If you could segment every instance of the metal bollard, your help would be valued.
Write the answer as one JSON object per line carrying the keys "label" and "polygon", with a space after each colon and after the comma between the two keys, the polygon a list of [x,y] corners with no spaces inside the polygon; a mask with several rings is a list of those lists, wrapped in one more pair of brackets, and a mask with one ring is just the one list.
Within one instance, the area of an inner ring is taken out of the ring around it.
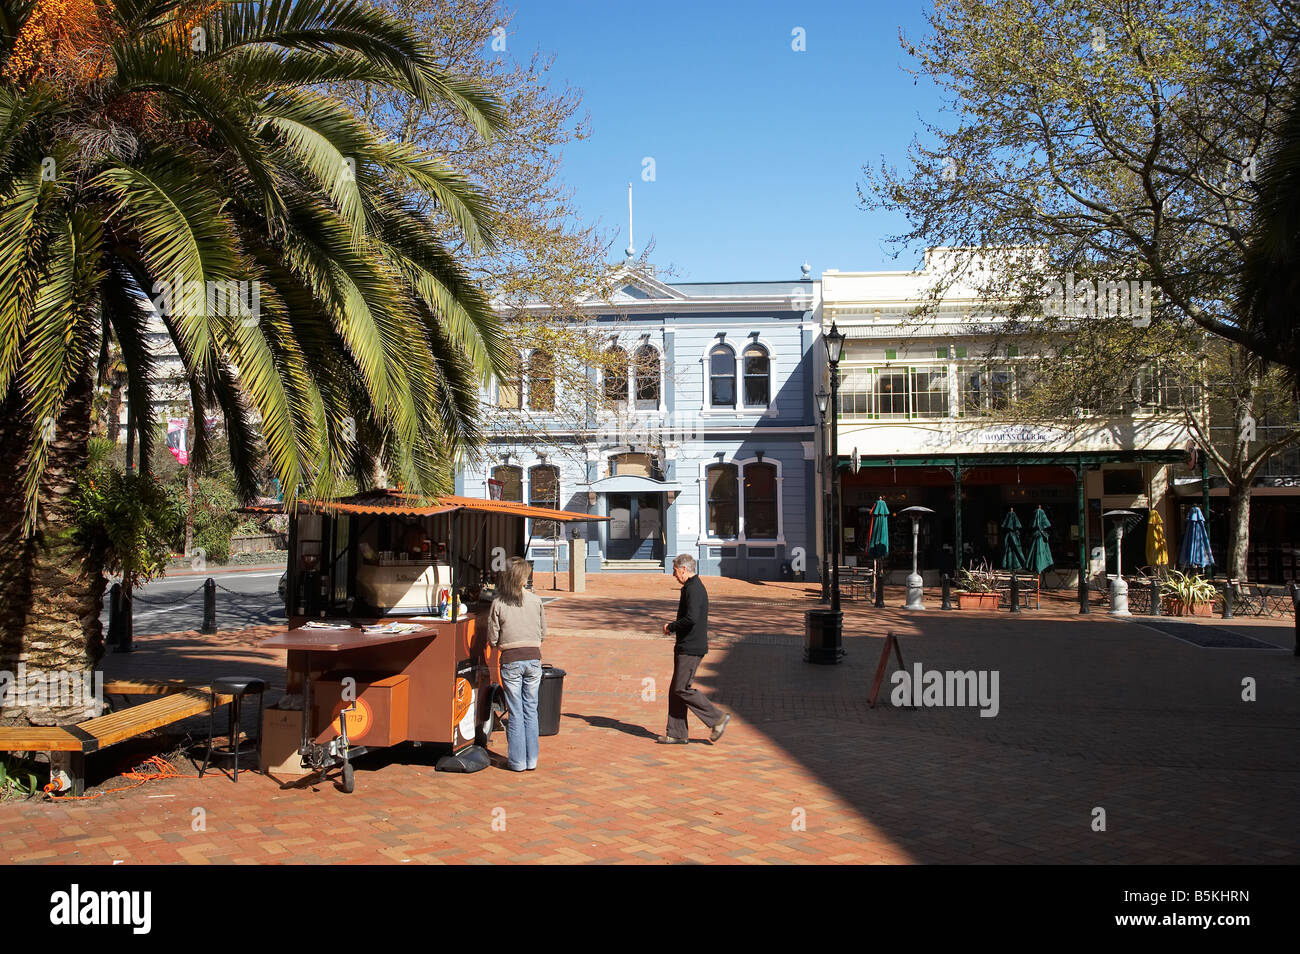
{"label": "metal bollard", "polygon": [[130,653],[133,649],[133,603],[132,588],[123,585],[119,595],[119,620],[118,637],[114,652],[123,653]]}
{"label": "metal bollard", "polygon": [[114,583],[110,589],[109,597],[110,609],[110,618],[108,632],[105,640],[107,645],[117,645],[120,639],[121,631],[121,583]]}
{"label": "metal bollard", "polygon": [[884,587],[884,574],[883,570],[876,575],[876,591],[875,608],[885,608]]}
{"label": "metal bollard", "polygon": [[1011,576],[1010,597],[1010,613],[1020,613],[1021,611],[1019,598],[1020,594],[1018,577],[1017,573],[1013,571]]}
{"label": "metal bollard", "polygon": [[1151,615],[1158,616],[1162,615],[1161,606],[1160,584],[1158,579],[1153,578],[1150,583]]}
{"label": "metal bollard", "polygon": [[1230,619],[1234,617],[1233,610],[1233,602],[1231,582],[1225,580],[1223,591],[1223,599],[1224,597],[1222,616],[1223,619]]}
{"label": "metal bollard", "polygon": [[953,610],[951,599],[951,579],[948,573],[943,573],[941,582],[942,601],[941,610]]}
{"label": "metal bollard", "polygon": [[200,632],[204,634],[213,634],[217,633],[216,616],[216,587],[215,580],[210,577],[205,581],[203,597],[204,603],[203,620]]}

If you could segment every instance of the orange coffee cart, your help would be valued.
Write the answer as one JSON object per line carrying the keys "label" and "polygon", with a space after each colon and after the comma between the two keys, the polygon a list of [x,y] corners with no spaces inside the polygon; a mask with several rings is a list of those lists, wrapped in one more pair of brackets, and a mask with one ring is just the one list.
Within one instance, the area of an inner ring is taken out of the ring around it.
{"label": "orange coffee cart", "polygon": [[[530,529],[552,537],[549,522],[574,523],[605,518],[505,501],[449,496],[424,501],[395,491],[377,490],[331,501],[300,501],[290,512],[287,596],[289,631],[266,640],[263,645],[287,650],[287,700],[300,710],[299,768],[322,774],[340,767],[344,791],[352,791],[352,758],[368,749],[410,741],[438,746],[453,754],[487,738],[492,728],[492,686],[500,683],[497,662],[487,644],[486,617],[495,576],[509,556],[524,556]],[[292,718],[281,708],[263,727],[265,745],[273,720]],[[279,505],[245,508],[253,512],[284,512]]]}

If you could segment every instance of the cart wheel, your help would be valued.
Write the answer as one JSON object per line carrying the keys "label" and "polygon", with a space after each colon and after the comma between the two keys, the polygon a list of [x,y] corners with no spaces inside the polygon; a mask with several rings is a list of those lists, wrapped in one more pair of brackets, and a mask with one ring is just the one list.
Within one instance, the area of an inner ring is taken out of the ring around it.
{"label": "cart wheel", "polygon": [[342,792],[351,794],[354,790],[354,771],[350,762],[344,761],[342,769]]}

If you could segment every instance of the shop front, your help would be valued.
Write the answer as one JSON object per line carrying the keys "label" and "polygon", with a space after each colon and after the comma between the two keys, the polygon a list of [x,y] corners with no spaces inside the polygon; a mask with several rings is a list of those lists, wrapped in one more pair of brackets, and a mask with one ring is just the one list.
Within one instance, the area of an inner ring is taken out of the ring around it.
{"label": "shop front", "polygon": [[[840,456],[842,538],[840,556],[842,565],[851,566],[867,561],[873,506],[882,498],[889,509],[890,554],[886,564],[892,582],[901,583],[912,562],[911,520],[899,515],[903,508],[920,505],[935,511],[920,523],[918,563],[927,572],[929,586],[937,583],[938,575],[985,562],[1000,567],[1003,550],[1003,525],[1010,511],[1019,518],[1023,543],[1040,507],[1049,520],[1048,543],[1055,562],[1042,581],[1049,588],[1077,588],[1081,565],[1092,576],[1104,565],[1114,567],[1114,526],[1103,526],[1102,512],[1120,507],[1135,511],[1123,540],[1125,567],[1143,566],[1146,514],[1153,498],[1160,507],[1163,465],[1184,459],[1180,450],[1149,450],[1100,453],[995,453],[954,455],[950,457],[858,457],[856,473],[852,457]],[[1108,475],[1131,472],[1150,478],[1148,491],[1127,495],[1116,492],[1118,481],[1107,482]],[[1143,533],[1130,532],[1139,525]]]}

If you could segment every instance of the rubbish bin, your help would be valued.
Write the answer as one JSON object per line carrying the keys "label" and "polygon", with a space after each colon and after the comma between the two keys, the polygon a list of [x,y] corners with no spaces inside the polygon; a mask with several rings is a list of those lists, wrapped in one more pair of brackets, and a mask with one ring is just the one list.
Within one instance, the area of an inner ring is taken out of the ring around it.
{"label": "rubbish bin", "polygon": [[544,664],[538,702],[538,724],[539,736],[549,736],[558,735],[561,715],[563,679],[566,674],[564,670],[556,668],[548,664]]}
{"label": "rubbish bin", "polygon": [[817,609],[805,611],[805,639],[804,660],[811,663],[830,665],[841,662],[845,652],[842,647],[842,630],[843,616],[841,612]]}

